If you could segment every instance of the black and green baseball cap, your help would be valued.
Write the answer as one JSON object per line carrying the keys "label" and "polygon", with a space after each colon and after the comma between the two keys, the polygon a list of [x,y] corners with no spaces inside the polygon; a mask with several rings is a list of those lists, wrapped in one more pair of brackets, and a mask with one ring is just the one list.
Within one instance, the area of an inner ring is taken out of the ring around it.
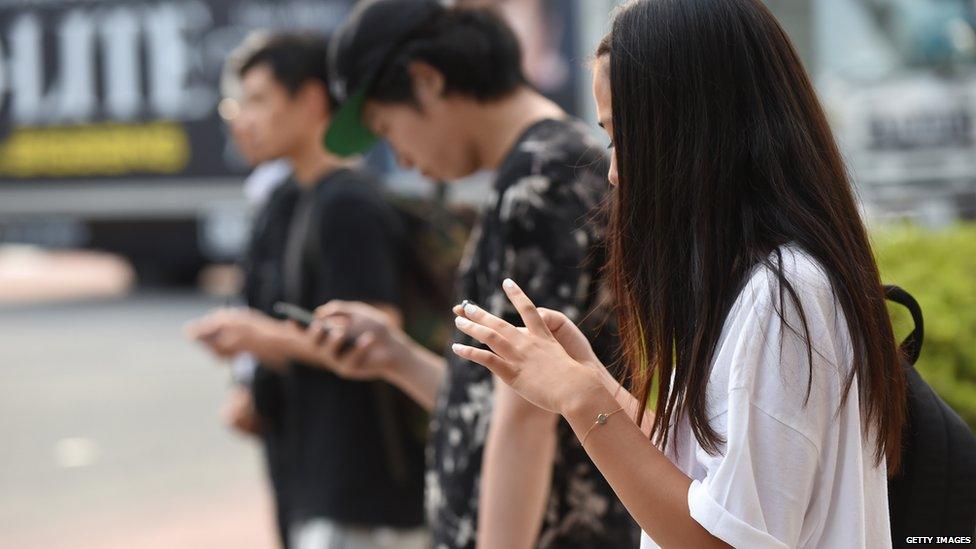
{"label": "black and green baseball cap", "polygon": [[366,0],[358,3],[348,17],[333,34],[329,46],[329,86],[339,105],[325,134],[324,145],[330,152],[342,156],[348,156],[364,152],[376,141],[376,137],[362,121],[361,113],[369,88],[384,66],[391,61],[396,51],[404,46],[408,39],[432,19],[434,15],[446,9],[442,2],[435,0]]}

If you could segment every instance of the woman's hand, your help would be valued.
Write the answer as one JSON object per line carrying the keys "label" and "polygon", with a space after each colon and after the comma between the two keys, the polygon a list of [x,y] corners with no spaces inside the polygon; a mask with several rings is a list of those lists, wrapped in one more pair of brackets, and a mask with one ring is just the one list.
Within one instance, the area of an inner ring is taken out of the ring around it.
{"label": "woman's hand", "polygon": [[490,351],[456,343],[452,349],[458,356],[485,366],[528,401],[546,410],[561,414],[575,398],[603,388],[595,370],[599,363],[584,336],[564,315],[545,309],[538,309],[513,281],[506,279],[503,289],[523,320],[525,328],[518,328],[472,304],[463,307],[464,316],[458,316],[456,322],[458,329],[488,346]]}

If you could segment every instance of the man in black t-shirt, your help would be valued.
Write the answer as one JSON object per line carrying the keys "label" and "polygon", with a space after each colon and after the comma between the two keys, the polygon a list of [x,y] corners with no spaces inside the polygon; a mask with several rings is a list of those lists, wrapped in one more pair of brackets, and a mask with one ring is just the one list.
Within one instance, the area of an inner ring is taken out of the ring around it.
{"label": "man in black t-shirt", "polygon": [[249,309],[219,310],[189,326],[190,334],[222,358],[248,351],[260,361],[252,386],[283,535],[292,549],[404,547],[421,549],[429,539],[422,526],[423,448],[409,419],[416,417],[416,405],[386,383],[342,379],[324,369],[307,367],[301,357],[309,349],[301,329],[272,315],[275,302],[284,301],[309,309],[335,299],[365,301],[377,308],[388,323],[399,324],[399,278],[404,238],[398,217],[380,195],[375,179],[322,149],[320,142],[335,104],[326,86],[326,51],[323,39],[290,35],[275,36],[241,63],[240,74],[243,91],[242,108],[255,142],[269,156],[289,159],[294,175],[275,190],[256,219],[245,267],[245,292]]}
{"label": "man in black t-shirt", "polygon": [[[470,239],[458,282],[458,299],[468,299],[512,323],[521,321],[500,288],[505,277],[517,280],[537,305],[561,311],[581,326],[604,361],[611,359],[614,345],[605,288],[600,278],[604,221],[596,214],[608,191],[606,156],[586,127],[527,85],[521,73],[519,45],[510,29],[490,11],[448,8],[433,0],[372,0],[361,3],[330,42],[331,83],[342,103],[326,136],[325,145],[336,154],[353,154],[368,146],[378,136],[390,142],[401,163],[438,180],[454,180],[482,169],[495,171],[490,198]],[[436,549],[486,547],[597,548],[638,546],[637,528],[564,420],[525,401],[505,385],[493,383],[491,373],[448,352],[443,356],[428,353],[368,305],[335,300],[317,311],[323,322],[343,317],[353,332],[363,332],[357,350],[338,357],[336,340],[329,338],[319,354],[325,364],[342,375],[386,380],[432,410],[426,481],[427,510]],[[454,342],[474,345],[469,337],[455,331]]]}

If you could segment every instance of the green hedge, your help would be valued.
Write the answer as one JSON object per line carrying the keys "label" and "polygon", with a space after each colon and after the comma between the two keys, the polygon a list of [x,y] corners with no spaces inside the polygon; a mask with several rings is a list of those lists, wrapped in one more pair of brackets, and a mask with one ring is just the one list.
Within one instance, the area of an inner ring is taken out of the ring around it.
{"label": "green hedge", "polygon": [[[872,240],[884,283],[899,285],[914,295],[922,307],[925,320],[925,340],[918,368],[924,379],[976,430],[976,224],[960,224],[947,229],[933,230],[903,225],[882,227],[872,231]],[[910,332],[911,318],[900,306],[891,305],[896,337],[902,338]]]}

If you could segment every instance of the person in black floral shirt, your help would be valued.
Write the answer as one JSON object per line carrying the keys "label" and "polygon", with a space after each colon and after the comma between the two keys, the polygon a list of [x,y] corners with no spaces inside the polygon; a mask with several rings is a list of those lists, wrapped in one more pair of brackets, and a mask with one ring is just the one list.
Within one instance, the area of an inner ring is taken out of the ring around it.
{"label": "person in black floral shirt", "polygon": [[[598,275],[603,263],[601,204],[608,192],[606,155],[584,126],[529,87],[521,74],[518,44],[510,29],[490,11],[447,8],[435,1],[381,0],[362,3],[333,37],[329,53],[341,109],[325,138],[325,145],[337,154],[362,152],[378,135],[387,139],[403,164],[436,179],[453,180],[484,169],[496,172],[490,198],[471,236],[459,273],[458,294],[511,321],[519,318],[500,289],[503,278],[517,279],[539,304],[562,312],[583,327],[604,363],[613,359],[615,340],[608,295]],[[637,547],[639,532],[566,423],[523,400],[503,384],[495,384],[490,373],[447,352],[447,358],[426,351],[368,305],[333,301],[316,311],[322,325],[330,326],[327,334],[314,325],[311,337],[322,338],[322,363],[346,377],[386,379],[432,410],[426,498],[435,549],[514,547],[567,548]],[[455,343],[473,344],[469,337],[455,331]],[[355,339],[353,349],[340,352],[344,340]]]}
{"label": "person in black floral shirt", "polygon": [[[489,204],[471,240],[460,272],[459,294],[504,319],[518,323],[518,315],[501,289],[505,277],[520,281],[539,306],[561,311],[583,326],[598,354],[608,362],[614,360],[611,312],[598,274],[603,258],[601,252],[603,219],[597,214],[607,188],[604,179],[607,165],[601,149],[580,123],[569,119],[546,119],[529,126],[499,168]],[[506,431],[493,424],[493,397],[498,389],[490,373],[454,355],[449,357],[445,381],[433,414],[426,499],[441,532],[449,532],[455,542],[444,544],[449,547],[468,547],[477,511],[485,445],[490,431],[499,433],[502,444],[508,444]],[[549,498],[537,547],[603,547],[613,539],[614,547],[628,544],[628,521],[566,422],[556,423],[556,447]],[[477,346],[470,337],[458,332],[454,342]]]}

